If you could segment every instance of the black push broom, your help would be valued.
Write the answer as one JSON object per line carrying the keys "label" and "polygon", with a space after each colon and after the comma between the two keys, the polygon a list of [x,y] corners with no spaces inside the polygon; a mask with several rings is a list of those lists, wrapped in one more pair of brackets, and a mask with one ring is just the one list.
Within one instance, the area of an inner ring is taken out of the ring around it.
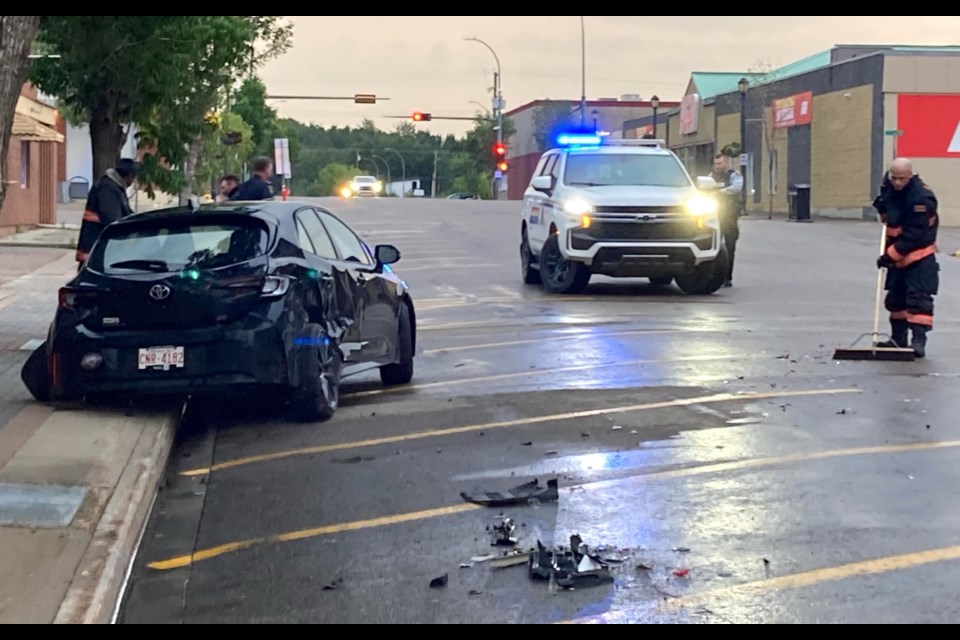
{"label": "black push broom", "polygon": [[[837,349],[832,357],[836,360],[906,361],[913,361],[917,358],[912,348],[906,346],[892,347],[883,347],[878,345],[878,340],[881,335],[879,331],[881,301],[884,280],[887,270],[879,269],[877,284],[873,333],[861,335],[850,347]],[[881,255],[886,251],[886,227],[885,223],[882,227],[880,250]],[[871,336],[872,342],[871,346],[858,347],[854,346],[861,340],[867,336]],[[886,336],[892,343],[894,339],[890,336]]]}

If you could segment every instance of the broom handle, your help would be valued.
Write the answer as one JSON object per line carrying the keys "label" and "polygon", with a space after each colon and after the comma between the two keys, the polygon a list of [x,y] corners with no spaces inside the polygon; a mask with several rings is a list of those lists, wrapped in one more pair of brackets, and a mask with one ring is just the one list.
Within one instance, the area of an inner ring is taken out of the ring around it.
{"label": "broom handle", "polygon": [[[883,281],[886,273],[886,269],[878,269],[878,276],[876,293],[875,312],[873,334],[873,345],[878,344],[881,302],[881,298],[883,289]],[[884,254],[886,250],[886,224],[883,224],[881,232],[880,255]]]}

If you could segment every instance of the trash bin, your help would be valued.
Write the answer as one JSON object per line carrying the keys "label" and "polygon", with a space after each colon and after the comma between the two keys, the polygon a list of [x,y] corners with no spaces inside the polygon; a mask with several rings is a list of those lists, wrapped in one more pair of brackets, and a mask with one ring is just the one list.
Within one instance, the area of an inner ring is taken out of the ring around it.
{"label": "trash bin", "polygon": [[810,206],[810,184],[796,184],[795,189],[796,215],[795,219],[799,222],[812,222]]}
{"label": "trash bin", "polygon": [[791,184],[788,188],[788,220],[793,221],[797,220],[797,194],[796,185]]}

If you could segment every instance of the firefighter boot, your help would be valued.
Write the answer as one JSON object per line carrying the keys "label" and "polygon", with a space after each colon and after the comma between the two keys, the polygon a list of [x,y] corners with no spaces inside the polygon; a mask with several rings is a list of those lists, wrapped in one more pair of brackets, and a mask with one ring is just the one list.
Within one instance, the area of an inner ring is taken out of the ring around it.
{"label": "firefighter boot", "polygon": [[891,320],[892,339],[888,341],[880,343],[876,346],[884,348],[908,348],[908,340],[909,326],[906,320]]}
{"label": "firefighter boot", "polygon": [[922,325],[914,324],[911,325],[912,333],[912,343],[911,345],[917,358],[925,358],[925,350],[929,328]]}

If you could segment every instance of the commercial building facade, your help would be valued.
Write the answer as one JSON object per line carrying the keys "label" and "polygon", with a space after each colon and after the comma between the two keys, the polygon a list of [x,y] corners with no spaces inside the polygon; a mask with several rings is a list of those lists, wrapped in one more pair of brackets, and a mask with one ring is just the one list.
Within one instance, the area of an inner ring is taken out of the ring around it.
{"label": "commercial building facade", "polygon": [[16,233],[18,228],[35,226],[39,224],[55,224],[57,219],[56,194],[58,179],[62,174],[63,150],[65,123],[57,110],[39,101],[36,90],[31,85],[24,85],[15,108],[6,162],[8,180],[5,189],[6,193],[0,213],[0,236]]}
{"label": "commercial building facade", "polygon": [[[657,132],[696,175],[708,174],[714,153],[726,152],[738,162],[746,160],[747,211],[780,215],[790,210],[790,194],[796,185],[809,185],[811,215],[872,220],[877,219],[872,204],[889,161],[896,155],[911,157],[916,172],[933,188],[939,197],[941,225],[960,226],[960,182],[954,178],[960,171],[960,47],[836,45],[832,49],[764,74],[693,74],[680,107],[669,112]],[[644,119],[625,124],[624,132],[650,122]],[[743,94],[738,86],[742,77],[748,81]]]}

